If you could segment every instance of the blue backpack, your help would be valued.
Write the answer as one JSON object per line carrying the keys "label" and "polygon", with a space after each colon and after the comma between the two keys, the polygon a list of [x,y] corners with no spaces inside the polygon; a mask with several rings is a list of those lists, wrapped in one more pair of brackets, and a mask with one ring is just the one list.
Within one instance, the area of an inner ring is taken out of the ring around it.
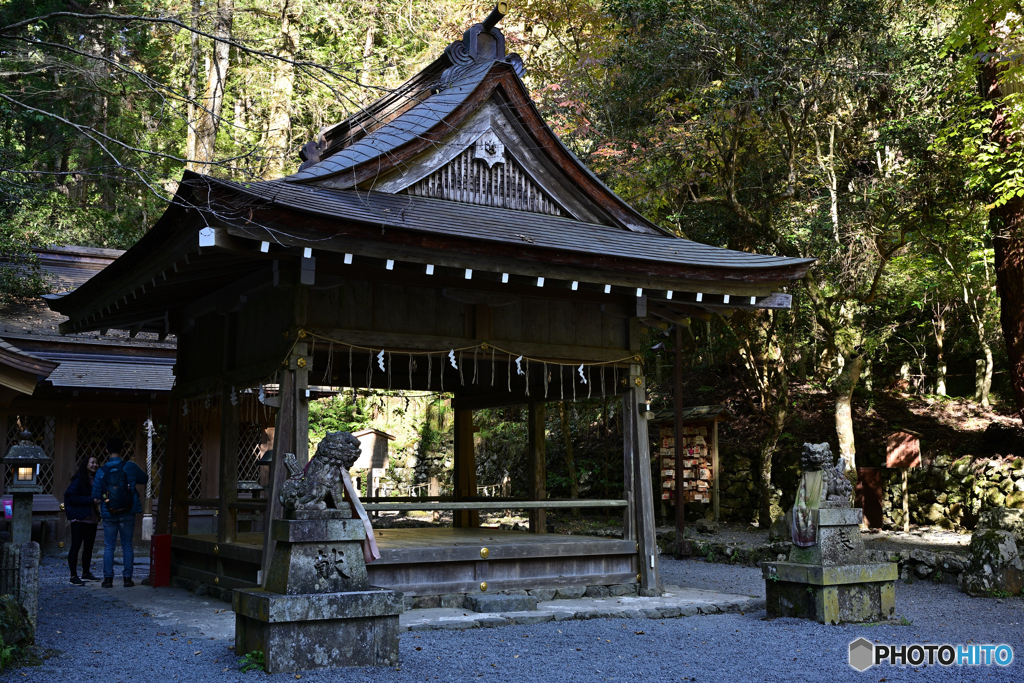
{"label": "blue backpack", "polygon": [[134,500],[125,471],[125,461],[121,460],[117,463],[109,465],[104,465],[104,476],[102,484],[102,498],[110,515],[117,515],[129,512],[133,506]]}

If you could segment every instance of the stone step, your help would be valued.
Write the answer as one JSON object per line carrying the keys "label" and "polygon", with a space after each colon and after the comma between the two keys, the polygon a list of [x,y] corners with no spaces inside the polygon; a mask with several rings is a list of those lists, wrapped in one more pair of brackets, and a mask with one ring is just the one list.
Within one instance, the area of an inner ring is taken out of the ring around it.
{"label": "stone step", "polygon": [[534,596],[525,595],[489,594],[481,593],[466,596],[464,606],[471,611],[481,613],[515,612],[536,611],[538,600]]}

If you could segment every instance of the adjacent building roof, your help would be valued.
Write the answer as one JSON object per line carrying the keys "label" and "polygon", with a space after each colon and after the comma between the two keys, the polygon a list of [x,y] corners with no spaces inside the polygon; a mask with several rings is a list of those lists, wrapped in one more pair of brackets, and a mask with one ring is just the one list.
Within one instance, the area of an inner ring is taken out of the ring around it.
{"label": "adjacent building roof", "polygon": [[57,364],[27,353],[0,338],[0,405],[6,405],[15,397],[20,394],[32,395],[39,381],[43,380],[53,372]]}
{"label": "adjacent building roof", "polygon": [[128,390],[144,392],[169,392],[174,384],[173,361],[162,363],[137,363],[86,361],[67,361],[62,363],[49,375],[49,382],[56,388],[72,389],[119,390]]}
{"label": "adjacent building roof", "polygon": [[[0,309],[0,365],[22,365],[21,370],[32,375],[31,387],[27,382],[27,373],[22,378],[20,394],[32,394],[38,385],[45,392],[56,390],[134,391],[140,393],[167,392],[175,381],[171,371],[175,357],[175,341],[173,337],[161,340],[157,334],[142,333],[133,336],[126,331],[111,330],[100,333],[61,335],[57,329],[67,319],[39,301],[23,301]],[[34,249],[43,278],[58,292],[66,292],[82,286],[123,254],[121,250],[73,246]]]}

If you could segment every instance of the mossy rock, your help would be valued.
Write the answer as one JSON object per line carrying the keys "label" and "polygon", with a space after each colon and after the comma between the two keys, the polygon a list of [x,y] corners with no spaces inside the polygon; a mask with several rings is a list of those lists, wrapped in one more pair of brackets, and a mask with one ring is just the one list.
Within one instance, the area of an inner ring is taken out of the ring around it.
{"label": "mossy rock", "polygon": [[971,474],[971,456],[964,456],[952,463],[949,469],[951,474],[961,479],[965,478]]}
{"label": "mossy rock", "polygon": [[1011,468],[1015,470],[1024,470],[1024,458],[1016,458],[1011,464]]}
{"label": "mossy rock", "polygon": [[1024,492],[1020,491],[1014,491],[1005,496],[1004,505],[1007,508],[1024,509]]}
{"label": "mossy rock", "polygon": [[998,489],[994,488],[988,490],[985,496],[985,502],[989,504],[992,507],[1004,507],[1005,495]]}
{"label": "mossy rock", "polygon": [[970,595],[980,595],[994,591],[1016,594],[1020,592],[1024,578],[1024,570],[1013,534],[1008,531],[991,529],[980,529],[971,536],[970,555],[971,570],[962,576],[961,588]]}
{"label": "mossy rock", "polygon": [[13,645],[24,648],[34,644],[34,631],[25,608],[11,595],[0,596],[0,646],[4,645],[9,646]]}

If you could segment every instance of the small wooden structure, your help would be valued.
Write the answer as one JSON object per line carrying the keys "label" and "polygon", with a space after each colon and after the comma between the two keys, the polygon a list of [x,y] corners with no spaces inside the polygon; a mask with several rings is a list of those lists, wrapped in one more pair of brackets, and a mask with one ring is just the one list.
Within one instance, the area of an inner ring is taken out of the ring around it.
{"label": "small wooden structure", "polygon": [[886,437],[886,468],[900,468],[901,476],[902,508],[904,532],[909,531],[910,522],[909,507],[908,468],[921,466],[920,446],[920,434],[906,430],[901,430],[892,433]]}
{"label": "small wooden structure", "polygon": [[388,467],[389,457],[389,442],[395,440],[395,436],[373,428],[369,428],[352,433],[360,441],[361,449],[360,457],[352,467],[353,471],[365,470],[367,474],[367,499],[372,500],[382,495],[379,489],[379,481]]}
{"label": "small wooden structure", "polygon": [[[454,395],[454,495],[449,499],[387,503],[453,509],[455,528],[379,534],[382,558],[368,567],[373,583],[417,595],[472,590],[636,582],[649,591],[657,587],[657,554],[647,430],[645,384],[641,359],[645,323],[678,322],[713,310],[789,306],[778,290],[801,278],[813,261],[724,250],[677,238],[650,223],[599,181],[557,138],[539,114],[522,80],[523,60],[506,52],[502,32],[492,25],[476,24],[423,71],[347,120],[324,130],[303,148],[301,170],[285,178],[259,182],[234,182],[187,172],[165,214],[127,254],[76,291],[48,299],[52,308],[69,316],[64,332],[117,328],[179,335],[168,441],[169,505],[161,503],[157,529],[174,532],[174,572],[225,587],[254,585],[265,575],[274,540],[240,533],[238,511],[262,504],[274,519],[281,515],[275,492],[284,475],[282,458],[272,458],[269,503],[238,500],[237,392],[280,387],[265,403],[276,408],[275,453],[295,452],[302,463],[308,456],[308,388],[319,385],[439,391]],[[551,501],[545,490],[545,401],[615,395],[623,399],[625,497],[614,501]],[[529,406],[530,499],[477,499],[472,411],[518,403]],[[195,535],[189,530],[186,445],[180,432],[184,401],[207,396],[220,406],[220,448],[217,534]],[[592,504],[623,509],[623,540],[544,537],[546,508]],[[528,508],[533,534],[477,529],[480,509]]]}
{"label": "small wooden structure", "polygon": [[658,411],[651,423],[658,426],[658,465],[660,485],[659,495],[664,509],[667,505],[677,506],[682,491],[684,502],[699,502],[711,505],[715,521],[720,518],[719,501],[720,461],[719,457],[718,422],[731,421],[736,417],[723,405],[683,407],[680,411],[682,430],[675,430],[677,416],[674,410]]}

